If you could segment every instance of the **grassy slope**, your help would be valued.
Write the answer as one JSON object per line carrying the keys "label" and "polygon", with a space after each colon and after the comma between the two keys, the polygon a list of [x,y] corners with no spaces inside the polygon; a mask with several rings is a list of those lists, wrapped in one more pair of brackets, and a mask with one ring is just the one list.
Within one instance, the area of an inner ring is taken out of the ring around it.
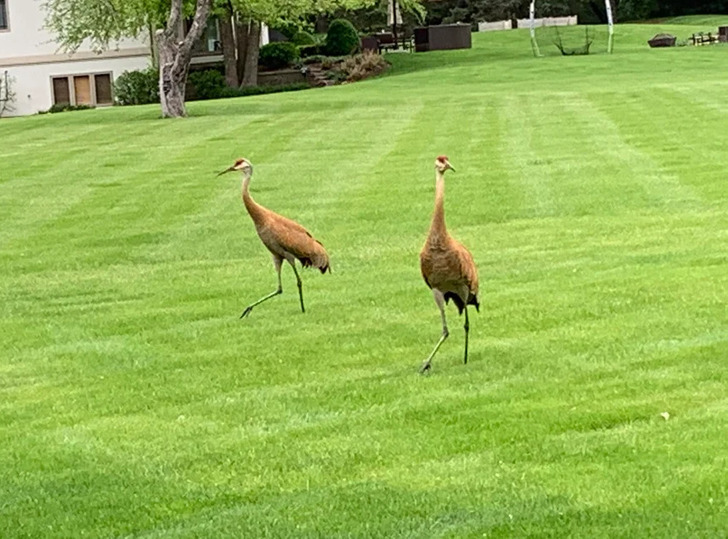
{"label": "grassy slope", "polygon": [[[728,201],[724,184],[726,96],[725,47],[649,51],[643,42],[659,30],[690,33],[693,27],[618,26],[615,56],[531,59],[525,32],[476,35],[472,51],[395,56],[392,75],[356,85],[272,96],[191,104],[188,121],[158,121],[156,107],[89,111],[0,122],[0,350],[0,537],[502,537],[514,535],[632,537],[720,536],[728,526],[726,452],[727,255]],[[435,359],[433,376],[419,377],[415,371],[439,335],[439,315],[419,275],[417,254],[428,226],[433,194],[433,157],[446,152],[459,171],[448,179],[447,217],[452,233],[470,247],[481,271],[483,312],[471,317],[471,364],[463,367],[461,321],[449,310],[451,337]],[[284,294],[238,321],[246,303],[274,289],[276,276],[238,199],[238,179],[212,174],[243,154],[257,164],[253,187],[257,200],[306,224],[330,248],[333,275],[304,274],[308,313],[299,314],[291,270],[284,270]]]}
{"label": "grassy slope", "polygon": [[687,15],[661,19],[647,22],[650,24],[658,23],[662,25],[685,25],[699,27],[696,31],[700,31],[717,33],[716,27],[728,25],[728,15]]}

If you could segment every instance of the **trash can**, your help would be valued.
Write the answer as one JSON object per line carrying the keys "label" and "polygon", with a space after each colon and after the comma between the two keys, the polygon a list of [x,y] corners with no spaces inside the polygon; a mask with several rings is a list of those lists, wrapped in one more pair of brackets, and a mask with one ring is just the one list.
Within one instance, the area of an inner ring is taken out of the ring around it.
{"label": "trash can", "polygon": [[428,38],[429,50],[440,50],[463,49],[472,47],[471,38],[471,24],[457,23],[455,24],[441,25],[428,27]]}
{"label": "trash can", "polygon": [[414,29],[414,36],[415,52],[424,52],[429,50],[429,46],[428,27],[418,27]]}
{"label": "trash can", "polygon": [[728,26],[720,26],[718,30],[719,30],[719,42],[723,43],[728,42]]}

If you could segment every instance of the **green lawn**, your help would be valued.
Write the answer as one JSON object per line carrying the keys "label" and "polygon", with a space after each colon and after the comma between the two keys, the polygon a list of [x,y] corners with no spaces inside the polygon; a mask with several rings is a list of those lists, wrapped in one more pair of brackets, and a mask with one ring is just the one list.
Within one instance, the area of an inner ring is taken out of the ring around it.
{"label": "green lawn", "polygon": [[[725,537],[728,529],[728,308],[728,192],[726,188],[727,46],[649,50],[645,41],[661,30],[685,36],[708,27],[696,26],[628,25],[617,27],[613,56],[532,58],[526,31],[475,35],[472,51],[390,56],[395,66],[386,77],[357,84],[293,93],[189,104],[189,120],[161,121],[156,106],[114,109],[0,120],[0,538],[136,537],[140,538],[257,537]],[[451,233],[469,247],[480,270],[482,311],[471,316],[470,363],[462,365],[462,321],[448,308],[451,336],[434,360],[432,376],[416,372],[440,334],[439,313],[419,274],[418,253],[428,229],[434,191],[433,159],[444,152],[458,170],[447,178],[447,218]],[[256,165],[252,188],[256,200],[304,224],[326,245],[332,257],[333,275],[304,272],[307,314],[300,314],[293,273],[284,267],[284,293],[239,321],[244,306],[275,288],[275,272],[239,199],[239,177],[214,175],[243,155]]]}
{"label": "green lawn", "polygon": [[[650,23],[657,23],[669,25],[678,25],[701,26],[695,30],[697,31],[712,32],[716,35],[718,26],[724,26],[728,25],[728,15],[689,15],[660,19],[653,21],[647,21]],[[680,32],[678,29],[670,29],[672,30]]]}

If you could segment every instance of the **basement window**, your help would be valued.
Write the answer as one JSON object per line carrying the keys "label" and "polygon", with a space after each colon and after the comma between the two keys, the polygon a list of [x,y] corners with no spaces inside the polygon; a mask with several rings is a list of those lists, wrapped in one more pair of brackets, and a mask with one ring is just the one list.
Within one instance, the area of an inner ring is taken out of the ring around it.
{"label": "basement window", "polygon": [[53,90],[54,104],[70,104],[71,102],[69,83],[68,77],[64,77],[62,78],[58,77],[53,79]]}
{"label": "basement window", "polygon": [[96,73],[79,75],[57,76],[52,78],[53,103],[57,105],[74,105],[101,106],[113,104],[112,81],[112,73]]}
{"label": "basement window", "polygon": [[7,30],[9,25],[8,26],[7,5],[7,0],[0,0],[0,30]]}

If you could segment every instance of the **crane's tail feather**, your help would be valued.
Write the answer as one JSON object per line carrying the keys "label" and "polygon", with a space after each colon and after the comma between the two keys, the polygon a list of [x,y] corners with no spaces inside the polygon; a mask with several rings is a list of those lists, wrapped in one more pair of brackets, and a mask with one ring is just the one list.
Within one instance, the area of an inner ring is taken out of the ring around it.
{"label": "crane's tail feather", "polygon": [[462,300],[457,294],[450,292],[445,292],[444,297],[447,303],[449,303],[451,299],[458,309],[460,315],[462,313],[465,307],[465,303]]}
{"label": "crane's tail feather", "polygon": [[299,260],[304,267],[312,267],[318,269],[323,274],[328,271],[331,272],[330,262],[328,254],[322,245],[316,240],[316,248],[311,253],[306,256],[298,257]]}
{"label": "crane's tail feather", "polygon": [[454,293],[450,292],[446,292],[444,295],[447,304],[451,299],[456,306],[461,316],[467,304],[468,305],[474,305],[476,309],[479,313],[479,300],[477,296],[472,294],[468,297],[467,302],[464,302],[461,297]]}
{"label": "crane's tail feather", "polygon": [[328,260],[322,261],[316,261],[315,259],[307,258],[298,258],[304,268],[312,267],[317,269],[323,274],[327,272],[327,271],[331,272],[330,264],[329,264]]}

